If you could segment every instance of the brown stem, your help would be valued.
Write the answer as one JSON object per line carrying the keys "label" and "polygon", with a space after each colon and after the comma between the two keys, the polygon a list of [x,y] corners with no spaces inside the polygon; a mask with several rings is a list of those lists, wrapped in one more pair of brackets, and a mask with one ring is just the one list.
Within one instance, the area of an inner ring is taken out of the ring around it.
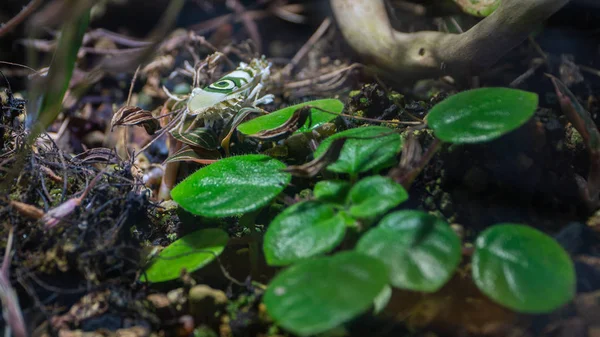
{"label": "brown stem", "polygon": [[5,24],[0,27],[0,37],[4,36],[4,35],[13,30],[17,26],[26,18],[37,9],[42,2],[42,0],[32,0],[29,4],[24,7],[18,14],[11,19]]}
{"label": "brown stem", "polygon": [[11,226],[6,246],[2,266],[0,272],[0,300],[2,303],[4,317],[5,317],[9,327],[15,337],[24,337],[28,336],[23,317],[22,311],[20,307],[17,295],[10,282],[9,273],[13,242],[14,238],[14,230]]}
{"label": "brown stem", "polygon": [[[170,162],[165,165],[164,174],[162,178],[158,193],[158,200],[171,200],[170,192],[175,185],[180,164],[179,160],[174,162]],[[169,151],[169,156],[181,149],[183,144],[175,139],[168,133]]]}
{"label": "brown stem", "polygon": [[499,7],[492,14],[464,33],[452,34],[430,31],[424,31],[413,33],[403,33],[393,29],[385,8],[384,0],[331,0],[332,8],[342,33],[350,45],[363,57],[399,79],[433,77],[444,75],[473,75],[495,63],[507,52],[523,41],[542,22],[566,4],[570,0],[503,0]]}
{"label": "brown stem", "polygon": [[438,138],[434,138],[433,142],[431,144],[412,170],[409,171],[404,174],[398,176],[394,176],[395,172],[392,170],[390,174],[394,180],[400,184],[408,191],[414,180],[422,171],[441,147],[442,143]]}

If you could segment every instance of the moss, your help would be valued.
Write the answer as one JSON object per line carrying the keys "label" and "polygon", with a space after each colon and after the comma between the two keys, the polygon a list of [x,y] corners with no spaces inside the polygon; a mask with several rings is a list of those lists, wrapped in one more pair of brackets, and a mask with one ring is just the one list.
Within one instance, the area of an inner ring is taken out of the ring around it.
{"label": "moss", "polygon": [[440,209],[443,213],[447,215],[453,212],[453,204],[452,199],[449,193],[444,193],[441,195],[440,202]]}
{"label": "moss", "polygon": [[305,190],[301,190],[298,194],[299,197],[303,199],[309,199],[312,194],[312,190],[310,189],[303,189]]}
{"label": "moss", "polygon": [[360,94],[361,92],[361,90],[354,90],[350,92],[348,96],[350,97],[348,98],[352,98]]}
{"label": "moss", "polygon": [[395,91],[391,91],[388,95],[388,99],[396,104],[397,104],[401,103],[404,99],[405,96]]}

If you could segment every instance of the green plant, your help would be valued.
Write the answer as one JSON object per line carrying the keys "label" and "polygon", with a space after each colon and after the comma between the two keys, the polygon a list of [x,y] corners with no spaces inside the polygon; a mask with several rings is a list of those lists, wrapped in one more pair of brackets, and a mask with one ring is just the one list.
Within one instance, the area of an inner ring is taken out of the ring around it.
{"label": "green plant", "polygon": [[[405,189],[411,184],[394,178],[393,172],[383,177],[384,170],[396,164],[404,142],[397,130],[379,126],[367,126],[342,131],[324,140],[314,152],[315,160],[304,165],[286,168],[284,163],[264,155],[246,155],[227,158],[201,169],[176,186],[172,193],[173,199],[189,212],[208,217],[242,216],[239,223],[252,227],[258,211],[276,199],[290,181],[292,173],[305,180],[325,171],[334,178],[315,181],[312,193],[286,207],[271,220],[264,235],[263,250],[267,263],[273,266],[289,266],[271,281],[264,295],[267,310],[279,325],[299,335],[317,334],[334,328],[372,307],[381,310],[389,298],[392,287],[421,292],[436,292],[453,276],[462,259],[460,239],[445,221],[425,212],[413,210],[394,210],[410,197]],[[568,302],[574,295],[575,277],[573,264],[566,252],[550,237],[527,226],[499,224],[486,230],[477,238],[473,262],[473,279],[482,292],[498,303],[519,312],[536,313],[550,311]],[[500,88],[484,88],[456,94],[436,105],[427,117],[427,123],[437,138],[412,171],[419,172],[444,142],[467,144],[491,141],[521,126],[531,118],[537,106],[537,95],[519,90]],[[274,117],[264,116],[239,125],[248,135],[269,134],[285,137],[295,132],[310,132],[310,119],[330,118],[314,116],[324,107],[314,108],[315,101],[279,111]],[[343,243],[342,247],[356,246],[353,250],[324,256]]]}
{"label": "green plant", "polygon": [[341,242],[347,227],[356,227],[360,221],[367,220],[382,214],[408,199],[408,195],[404,188],[389,178],[378,176],[372,176],[363,179],[352,186],[346,196],[343,189],[336,189],[338,201],[316,200],[303,201],[286,209],[271,222],[265,235],[263,247],[267,263],[279,266],[289,264],[330,251]]}
{"label": "green plant", "polygon": [[199,230],[185,236],[177,240],[160,252],[158,256],[141,277],[141,281],[156,282],[163,282],[179,278],[182,271],[192,272],[206,265],[220,255],[228,241],[228,234],[222,230],[214,228],[210,229]]}
{"label": "green plant", "polygon": [[432,215],[418,211],[398,211],[385,216],[377,227],[370,230],[362,236],[357,245],[357,251],[381,259],[387,266],[390,273],[390,283],[395,287],[411,290],[429,292],[436,291],[448,281],[461,260],[461,241],[448,224]]}
{"label": "green plant", "polygon": [[[303,103],[287,107],[259,117],[243,123],[238,126],[237,130],[243,134],[251,136],[271,129],[275,129],[286,123],[292,116],[295,112],[303,107],[308,106],[312,107],[311,110],[310,119],[297,127],[299,128],[293,132],[298,133],[307,132],[317,128],[325,123],[329,122],[337,117],[335,113],[341,113],[344,107],[343,103],[336,99],[323,99]],[[334,112],[329,113],[319,109]]]}
{"label": "green plant", "polygon": [[574,266],[568,254],[554,239],[530,227],[514,224],[499,224],[483,231],[476,241],[472,268],[474,281],[481,291],[497,302],[514,310],[529,313],[547,312],[563,305],[572,299],[575,293],[575,275]]}
{"label": "green plant", "polygon": [[271,283],[264,296],[264,302],[273,318],[283,327],[302,336],[317,334],[335,327],[369,308],[374,300],[385,288],[387,280],[387,274],[385,266],[377,259],[355,252],[343,252],[333,256],[307,260],[295,265],[279,274]]}
{"label": "green plant", "polygon": [[244,155],[224,159],[198,170],[176,186],[171,193],[174,200],[186,210],[191,213],[208,217],[218,217],[233,216],[256,210],[264,206],[274,199],[285,187],[291,179],[291,175],[281,171],[286,165],[265,155]]}
{"label": "green plant", "polygon": [[427,116],[428,125],[433,129],[436,137],[443,141],[459,144],[487,142],[497,138],[513,130],[522,125],[532,117],[538,103],[538,98],[536,94],[520,90],[505,88],[483,88],[461,92],[452,96],[441,102],[432,108]]}

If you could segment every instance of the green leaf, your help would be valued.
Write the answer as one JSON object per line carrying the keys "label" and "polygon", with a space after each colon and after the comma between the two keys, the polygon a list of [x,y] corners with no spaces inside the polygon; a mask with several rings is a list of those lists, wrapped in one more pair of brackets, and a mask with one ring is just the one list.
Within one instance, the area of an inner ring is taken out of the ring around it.
{"label": "green leaf", "polygon": [[519,127],[532,117],[537,107],[539,97],[534,93],[508,88],[482,88],[462,92],[448,98],[434,106],[430,111],[427,117],[427,122],[438,138],[443,141],[455,143],[476,143],[490,141],[499,137]]}
{"label": "green leaf", "polygon": [[[318,157],[324,153],[335,139],[343,137],[358,137],[367,139],[348,139],[345,144],[338,160],[332,164],[328,166],[328,170],[341,173],[348,173],[352,175],[371,170],[381,169],[393,165],[395,156],[401,151],[402,145],[402,140],[399,134],[388,128],[379,126],[370,126],[346,130],[329,137],[322,142],[315,152],[313,156]],[[383,136],[373,138],[373,137],[381,135]]]}
{"label": "green leaf", "polygon": [[[32,125],[29,139],[33,140],[49,126],[50,126],[59,114],[62,108],[62,103],[70,82],[77,60],[77,55],[81,45],[90,20],[90,10],[84,7],[80,15],[69,19],[62,26],[56,50],[44,82],[42,86],[35,86],[32,90],[34,99],[30,100],[29,108],[30,116],[28,119],[28,124]],[[75,1],[71,1],[72,5],[76,6]]]}
{"label": "green leaf", "polygon": [[386,212],[408,199],[408,194],[402,186],[389,178],[377,175],[368,177],[361,180],[353,186],[348,195],[348,202],[350,206],[349,212],[352,217],[359,218],[370,218],[382,215]]}
{"label": "green leaf", "polygon": [[140,276],[142,281],[157,282],[163,282],[179,278],[183,269],[192,272],[201,268],[211,262],[222,252],[228,241],[228,234],[221,229],[214,228],[196,231],[181,238],[171,244],[160,253],[153,264],[147,269],[145,275]]}
{"label": "green leaf", "polygon": [[477,238],[472,263],[473,280],[482,292],[498,303],[518,312],[527,313],[542,313],[551,311],[564,305],[574,297],[576,286],[576,278],[573,262],[567,253],[554,239],[539,231],[530,227],[516,224],[500,224],[487,229]]}
{"label": "green leaf", "polygon": [[[259,132],[277,128],[286,123],[294,113],[298,109],[308,105],[318,107],[336,113],[341,113],[344,107],[343,103],[336,99],[323,99],[303,103],[284,108],[241,124],[237,128],[239,132],[248,135],[259,133]],[[311,111],[311,118],[305,123],[303,127],[299,128],[295,133],[300,133],[310,131],[336,118],[337,115],[313,108]]]}
{"label": "green leaf", "polygon": [[344,204],[347,195],[350,189],[351,185],[349,182],[340,180],[326,180],[324,181],[319,181],[315,186],[313,192],[314,196],[319,200],[339,204]]}
{"label": "green leaf", "polygon": [[325,257],[308,260],[292,266],[279,274],[272,280],[265,293],[263,300],[269,314],[279,325],[297,335],[306,336],[321,333],[336,327],[368,309],[383,290],[387,282],[387,272],[385,266],[377,259],[355,252],[350,251],[340,253],[330,257]]}
{"label": "green leaf", "polygon": [[172,199],[187,211],[194,214],[212,218],[238,215],[261,208],[271,202],[285,187],[291,179],[291,175],[281,171],[286,167],[283,163],[264,155],[244,155],[222,159],[197,171],[178,184],[171,192]]}
{"label": "green leaf", "polygon": [[416,291],[434,292],[441,288],[451,277],[461,260],[461,243],[458,237],[446,222],[434,216],[421,211],[407,210],[392,213],[383,218],[378,226],[368,231],[359,241],[356,248],[360,252],[378,258],[386,264],[389,270],[390,282],[394,287]]}
{"label": "green leaf", "polygon": [[264,251],[267,263],[276,266],[286,265],[303,259],[321,254],[329,251],[339,244],[344,236],[346,228],[345,218],[331,206],[317,201],[305,201],[296,204],[286,209],[273,220],[269,226],[264,238]]}

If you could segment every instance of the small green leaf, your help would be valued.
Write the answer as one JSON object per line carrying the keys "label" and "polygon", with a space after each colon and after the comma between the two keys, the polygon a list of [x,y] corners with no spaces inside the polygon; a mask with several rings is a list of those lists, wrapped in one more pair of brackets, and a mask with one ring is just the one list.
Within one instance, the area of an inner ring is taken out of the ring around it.
{"label": "small green leaf", "polygon": [[279,274],[272,280],[265,293],[263,300],[269,314],[279,325],[295,334],[302,336],[314,335],[334,328],[363,312],[373,305],[375,300],[385,287],[387,282],[387,272],[384,264],[377,259],[356,252],[348,251],[331,256],[308,260],[292,266]]}
{"label": "small green leaf", "polygon": [[532,117],[537,107],[538,101],[537,94],[520,90],[505,88],[482,88],[462,92],[448,98],[434,106],[430,111],[427,117],[428,124],[440,140],[455,143],[476,143],[490,141],[499,137],[519,127]]}
{"label": "small green leaf", "polygon": [[313,192],[314,196],[319,200],[339,204],[344,204],[347,195],[350,189],[351,185],[349,182],[340,180],[326,180],[324,181],[319,181],[315,186]]}
{"label": "small green leaf", "polygon": [[498,303],[518,312],[527,313],[545,313],[561,307],[572,299],[575,294],[576,279],[574,265],[568,254],[554,239],[535,229],[527,226],[514,224],[500,224],[487,229],[477,238],[473,258],[472,266],[473,278],[476,284],[482,292]]}
{"label": "small green leaf", "polygon": [[227,233],[220,229],[214,228],[196,231],[181,238],[171,244],[160,253],[153,264],[147,269],[145,275],[140,276],[142,281],[155,282],[163,282],[179,278],[183,269],[192,272],[201,268],[211,262],[222,252],[228,241],[228,237]]}
{"label": "small green leaf", "polygon": [[369,126],[346,130],[329,137],[322,142],[315,152],[313,156],[318,157],[324,153],[335,139],[343,137],[357,137],[366,139],[348,139],[345,144],[338,160],[328,166],[328,170],[341,173],[348,173],[352,175],[371,170],[381,169],[393,165],[394,157],[401,151],[402,145],[402,140],[399,134],[388,128],[379,126]]}
{"label": "small green leaf", "polygon": [[359,241],[356,249],[360,252],[381,259],[388,267],[390,274],[390,281],[393,286],[404,289],[427,292],[434,292],[441,288],[450,278],[461,260],[461,245],[458,237],[446,222],[434,216],[421,211],[407,210],[392,213],[383,218],[378,226],[368,231]]}
{"label": "small green leaf", "polygon": [[276,266],[286,265],[300,260],[327,252],[337,246],[344,237],[346,226],[345,218],[331,206],[317,201],[305,201],[296,204],[286,209],[273,220],[269,226],[264,238],[264,251],[267,263]]}
{"label": "small green leaf", "polygon": [[280,126],[276,128],[265,130],[248,136],[254,138],[261,141],[271,141],[275,142],[289,137],[293,134],[300,128],[304,126],[309,120],[311,116],[311,109],[309,106],[305,106],[294,111],[291,117],[285,123]]}
{"label": "small green leaf", "polygon": [[356,218],[370,218],[382,215],[386,212],[408,199],[408,194],[402,186],[389,178],[377,175],[364,178],[353,186],[349,193],[348,197],[349,209],[350,215]]}
{"label": "small green leaf", "polygon": [[283,163],[264,155],[244,155],[222,159],[197,171],[178,184],[171,192],[172,199],[187,211],[194,214],[212,218],[238,215],[261,208],[271,202],[285,187],[291,179],[291,175],[281,171],[286,167]]}
{"label": "small green leaf", "polygon": [[[266,130],[278,128],[287,122],[297,109],[309,105],[317,107],[336,113],[341,113],[344,107],[343,103],[336,99],[323,99],[303,103],[287,107],[273,112],[263,116],[258,117],[247,122],[243,123],[238,126],[238,131],[244,134],[249,135],[255,134]],[[310,131],[336,118],[337,115],[313,108],[311,111],[311,118],[305,123],[303,127],[299,128],[295,133],[300,133]]]}

